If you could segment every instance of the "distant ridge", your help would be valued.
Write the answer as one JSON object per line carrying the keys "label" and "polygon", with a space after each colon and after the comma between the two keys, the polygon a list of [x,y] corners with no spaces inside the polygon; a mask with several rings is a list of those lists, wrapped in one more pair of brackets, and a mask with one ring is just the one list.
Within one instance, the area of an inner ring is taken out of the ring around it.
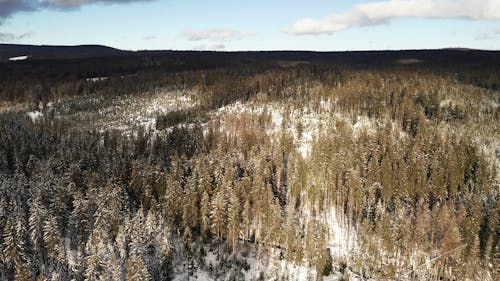
{"label": "distant ridge", "polygon": [[139,66],[154,67],[160,67],[166,69],[197,69],[207,67],[215,67],[253,63],[267,63],[272,61],[283,67],[287,67],[302,63],[318,63],[357,66],[358,67],[378,67],[389,65],[436,65],[440,64],[483,67],[485,64],[500,65],[500,51],[479,50],[463,48],[458,48],[399,50],[341,51],[301,51],[297,50],[261,51],[242,51],[230,52],[174,50],[152,50],[126,51],[102,45],[88,45],[66,46],[0,44],[0,64],[30,65],[30,61],[35,63],[46,60],[55,62],[63,60],[75,68],[81,68],[81,60],[90,60],[93,65],[113,65],[114,71],[122,71],[126,64],[132,71],[137,71]]}
{"label": "distant ridge", "polygon": [[0,61],[7,61],[11,58],[15,57],[28,56],[30,60],[47,59],[81,59],[97,57],[106,57],[120,55],[127,52],[110,47],[99,45],[83,45],[71,46],[31,45],[5,44],[0,44]]}
{"label": "distant ridge", "polygon": [[481,51],[483,50],[477,49],[468,48],[458,47],[451,47],[449,48],[443,48],[442,50],[459,51]]}

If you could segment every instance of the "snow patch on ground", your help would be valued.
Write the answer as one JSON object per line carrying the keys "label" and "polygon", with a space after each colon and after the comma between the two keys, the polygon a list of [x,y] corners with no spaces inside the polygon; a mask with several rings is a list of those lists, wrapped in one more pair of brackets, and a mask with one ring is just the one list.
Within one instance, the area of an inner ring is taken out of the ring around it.
{"label": "snow patch on ground", "polygon": [[372,119],[371,121],[368,117],[364,116],[358,116],[357,119],[356,123],[352,126],[353,131],[356,136],[363,130],[367,130],[369,133],[373,134],[376,125]]}
{"label": "snow patch on ground", "polygon": [[87,97],[83,100],[69,101],[62,101],[54,105],[54,111],[56,116],[70,120],[79,126],[83,124],[89,124],[93,126],[88,129],[97,129],[102,132],[110,130],[118,131],[126,135],[131,135],[137,133],[138,128],[142,127],[146,132],[151,131],[156,133],[156,119],[158,115],[162,115],[174,110],[178,110],[188,108],[197,104],[194,98],[194,94],[189,91],[169,91],[158,89],[141,95],[125,96],[120,96],[110,100],[106,100],[98,95],[91,97]]}
{"label": "snow patch on ground", "polygon": [[215,279],[211,278],[208,272],[202,270],[198,270],[188,279],[191,280],[208,281],[215,281]]}
{"label": "snow patch on ground", "polygon": [[351,231],[346,218],[342,214],[338,214],[335,208],[331,208],[329,212],[326,213],[326,223],[328,227],[329,233],[328,246],[330,249],[333,256],[338,258],[343,257],[348,257],[356,248],[356,235],[354,231]]}
{"label": "snow patch on ground", "polygon": [[21,61],[26,60],[30,57],[26,55],[25,56],[21,56],[13,57],[9,58],[9,61]]}
{"label": "snow patch on ground", "polygon": [[217,257],[213,252],[209,251],[204,259],[205,260],[205,264],[208,265],[217,266],[218,264]]}
{"label": "snow patch on ground", "polygon": [[[316,269],[308,266],[304,263],[297,264],[288,261],[283,258],[283,249],[271,248],[265,252],[260,252],[255,244],[251,243],[241,247],[236,253],[228,256],[226,252],[220,256],[216,254],[217,250],[215,245],[200,244],[195,243],[204,248],[205,256],[201,258],[202,262],[198,264],[198,258],[194,258],[194,267],[190,268],[186,259],[187,255],[182,248],[175,249],[174,261],[173,280],[179,281],[190,280],[210,281],[221,280],[243,280],[247,281],[262,280],[320,280],[327,281],[342,280],[343,273],[336,272],[318,279]],[[192,270],[190,275],[188,270]]]}
{"label": "snow patch on ground", "polygon": [[294,143],[296,148],[303,158],[307,159],[311,156],[313,143],[324,131],[327,126],[333,125],[337,122],[343,122],[351,127],[354,136],[359,136],[362,131],[372,135],[380,124],[365,116],[357,116],[354,121],[339,112],[332,112],[331,100],[321,100],[317,110],[313,111],[310,106],[286,108],[281,104],[273,103],[259,103],[255,102],[244,103],[238,102],[222,107],[211,116],[214,118],[218,118],[221,124],[220,130],[225,132],[229,135],[237,135],[241,130],[241,126],[234,126],[234,120],[245,117],[253,119],[262,119],[266,122],[260,129],[269,136],[279,136],[284,130],[294,138]]}
{"label": "snow patch on ground", "polygon": [[268,254],[259,256],[254,249],[247,259],[250,266],[249,271],[244,271],[245,281],[250,281],[257,280],[261,277],[264,277],[264,280],[316,280],[316,270],[307,266],[286,261],[285,259],[280,258],[281,249],[271,248]]}
{"label": "snow patch on ground", "polygon": [[298,150],[304,159],[309,157],[311,153],[312,147],[311,143],[313,139],[313,133],[310,131],[308,131],[304,133],[303,134],[299,144]]}
{"label": "snow patch on ground", "polygon": [[108,77],[89,77],[91,78],[86,78],[86,81],[89,82],[96,82],[103,81],[108,79]]}
{"label": "snow patch on ground", "polygon": [[37,120],[43,116],[43,115],[44,114],[39,111],[31,111],[26,113],[28,117],[30,117],[33,122],[37,121]]}
{"label": "snow patch on ground", "polygon": [[316,280],[315,276],[316,278],[317,273],[315,269],[309,268],[301,265],[297,265],[285,261],[281,261],[280,264],[280,275],[283,276],[284,274],[288,275],[288,280]]}

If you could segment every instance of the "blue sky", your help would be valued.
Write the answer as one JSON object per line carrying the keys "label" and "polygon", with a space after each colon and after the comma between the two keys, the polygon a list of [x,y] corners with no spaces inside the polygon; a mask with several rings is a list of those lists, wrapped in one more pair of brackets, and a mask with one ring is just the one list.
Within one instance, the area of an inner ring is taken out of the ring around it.
{"label": "blue sky", "polygon": [[211,50],[314,50],[322,51],[343,50],[422,49],[452,47],[461,47],[500,50],[500,0],[360,0],[352,1],[330,0],[255,0],[251,1],[219,0],[204,1],[194,0],[0,0],[0,43],[69,45],[86,44],[100,44],[128,50],[148,49]]}

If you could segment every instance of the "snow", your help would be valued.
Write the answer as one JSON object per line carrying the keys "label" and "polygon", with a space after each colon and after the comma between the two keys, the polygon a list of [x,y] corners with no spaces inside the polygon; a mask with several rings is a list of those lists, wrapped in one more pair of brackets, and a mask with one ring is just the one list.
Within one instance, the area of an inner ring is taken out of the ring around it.
{"label": "snow", "polygon": [[313,136],[313,132],[311,131],[307,131],[303,133],[302,139],[300,142],[298,150],[304,159],[306,159],[310,156],[312,148],[311,141],[312,143]]}
{"label": "snow", "polygon": [[9,58],[9,61],[21,61],[26,60],[30,57],[26,55],[27,56],[21,56],[13,57]]}
{"label": "snow", "polygon": [[356,237],[355,233],[349,233],[349,227],[346,226],[346,218],[342,214],[342,212],[337,213],[336,208],[331,208],[329,212],[327,212],[326,217],[326,222],[328,226],[329,234],[328,246],[332,252],[332,256],[337,257],[345,257],[355,250],[356,246]]}
{"label": "snow", "polygon": [[209,251],[207,254],[207,256],[205,258],[205,264],[215,266],[219,265],[218,264],[217,257],[213,252]]}
{"label": "snow", "polygon": [[282,277],[286,277],[285,280],[315,280],[316,270],[303,265],[298,265],[279,258],[281,249],[271,248],[269,254],[259,256],[254,248],[246,259],[250,266],[248,271],[243,271],[245,281],[257,280],[262,273],[266,280],[282,280]]}
{"label": "snow", "polygon": [[254,120],[257,116],[268,116],[268,120],[263,129],[264,133],[271,137],[280,135],[283,129],[293,136],[296,149],[304,159],[308,159],[312,153],[312,144],[324,131],[325,125],[333,125],[337,122],[343,122],[351,128],[355,138],[359,136],[361,132],[365,132],[369,134],[374,134],[377,128],[382,125],[371,119],[366,116],[356,116],[352,120],[344,114],[333,111],[332,103],[329,99],[319,101],[319,109],[316,111],[311,110],[311,106],[307,105],[300,107],[286,108],[281,104],[271,102],[267,103],[250,102],[246,103],[237,102],[220,108],[212,115],[212,118],[219,118],[221,123],[220,131],[230,135],[238,134],[241,128],[233,125],[239,123],[233,121],[248,115]]}
{"label": "snow", "polygon": [[[287,279],[292,280],[307,280],[312,276],[316,276],[316,270],[300,265],[296,265],[292,263],[284,261],[281,261],[280,265],[281,271],[280,273],[285,273],[287,274],[289,278]],[[315,280],[317,278],[315,278],[311,280]]]}
{"label": "snow", "polygon": [[188,279],[191,280],[208,281],[215,281],[215,279],[211,278],[208,272],[202,270],[198,270]]}
{"label": "snow", "polygon": [[331,100],[329,99],[327,100],[321,100],[320,102],[320,106],[321,110],[328,111],[332,110],[331,109]]}
{"label": "snow", "polygon": [[337,281],[344,280],[343,275],[339,272],[335,272],[328,276],[324,276],[323,279],[323,281]]}
{"label": "snow", "polygon": [[[302,108],[293,110],[290,114],[288,122],[283,124],[286,115],[285,109],[282,105],[271,103],[257,104],[259,103],[249,103],[243,104],[239,102],[222,107],[216,112],[214,117],[219,117],[221,120],[221,130],[230,135],[238,133],[239,127],[231,126],[231,119],[237,119],[244,115],[252,117],[267,115],[269,119],[262,130],[269,136],[277,136],[285,129],[294,136],[296,146],[304,158],[309,157],[311,150],[312,137],[318,133],[318,126],[321,121],[313,114],[303,114],[308,110]],[[300,122],[303,129],[299,134],[297,128]]]}
{"label": "snow", "polygon": [[[237,254],[225,257],[224,259],[230,258],[221,264],[220,257],[216,255],[214,245],[201,244],[205,250],[206,254],[201,265],[195,262],[193,273],[189,275],[186,264],[187,264],[186,255],[181,248],[174,250],[174,276],[173,280],[177,281],[192,280],[208,281],[223,280],[232,280],[231,276],[239,280],[252,281],[264,276],[264,280],[317,280],[317,273],[315,267],[310,267],[303,263],[298,264],[282,259],[283,249],[271,248],[264,253],[259,251],[257,246],[249,243],[248,247],[242,248]],[[335,272],[328,276],[324,276],[318,280],[331,281],[341,280],[344,275],[339,272]],[[346,272],[351,278],[356,276],[347,271]],[[247,266],[242,266],[243,262]],[[237,262],[231,261],[239,261],[239,266]],[[351,280],[359,280],[355,278]]]}
{"label": "snow", "polygon": [[91,78],[87,78],[86,81],[89,82],[96,82],[103,81],[108,79],[108,77],[89,77]]}
{"label": "snow", "polygon": [[280,127],[283,121],[283,116],[282,112],[276,111],[272,111],[271,115],[272,119],[272,120],[274,127]]}
{"label": "snow", "polygon": [[374,128],[376,127],[374,121],[370,120],[368,117],[364,116],[358,116],[357,119],[356,123],[352,126],[353,131],[356,136],[363,130],[365,129],[370,133],[374,133]]}
{"label": "snow", "polygon": [[[127,135],[131,135],[136,134],[140,126],[147,132],[159,133],[156,130],[156,119],[158,115],[166,114],[171,111],[185,109],[193,106],[197,104],[193,97],[196,95],[190,91],[167,91],[163,89],[156,89],[142,95],[122,96],[107,100],[97,94],[91,97],[86,97],[81,100],[65,102],[61,101],[54,105],[53,109],[56,116],[65,118],[79,124],[92,124],[92,129],[96,129],[102,132],[110,130],[115,130]],[[80,105],[73,109],[75,104],[83,104],[87,107],[92,108],[96,108],[96,110],[79,110]]]}
{"label": "snow", "polygon": [[26,113],[28,117],[30,117],[33,122],[37,121],[37,120],[43,116],[43,115],[44,114],[39,111],[31,111]]}

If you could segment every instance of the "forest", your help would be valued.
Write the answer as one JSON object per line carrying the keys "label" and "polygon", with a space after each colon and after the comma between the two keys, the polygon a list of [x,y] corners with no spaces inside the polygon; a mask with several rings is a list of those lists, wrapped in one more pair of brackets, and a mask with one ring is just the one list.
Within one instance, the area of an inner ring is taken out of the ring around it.
{"label": "forest", "polygon": [[500,279],[500,52],[449,49],[445,50],[368,52],[200,52],[146,51],[88,57],[52,58],[46,56],[17,62],[0,61],[0,280],[493,280]]}

